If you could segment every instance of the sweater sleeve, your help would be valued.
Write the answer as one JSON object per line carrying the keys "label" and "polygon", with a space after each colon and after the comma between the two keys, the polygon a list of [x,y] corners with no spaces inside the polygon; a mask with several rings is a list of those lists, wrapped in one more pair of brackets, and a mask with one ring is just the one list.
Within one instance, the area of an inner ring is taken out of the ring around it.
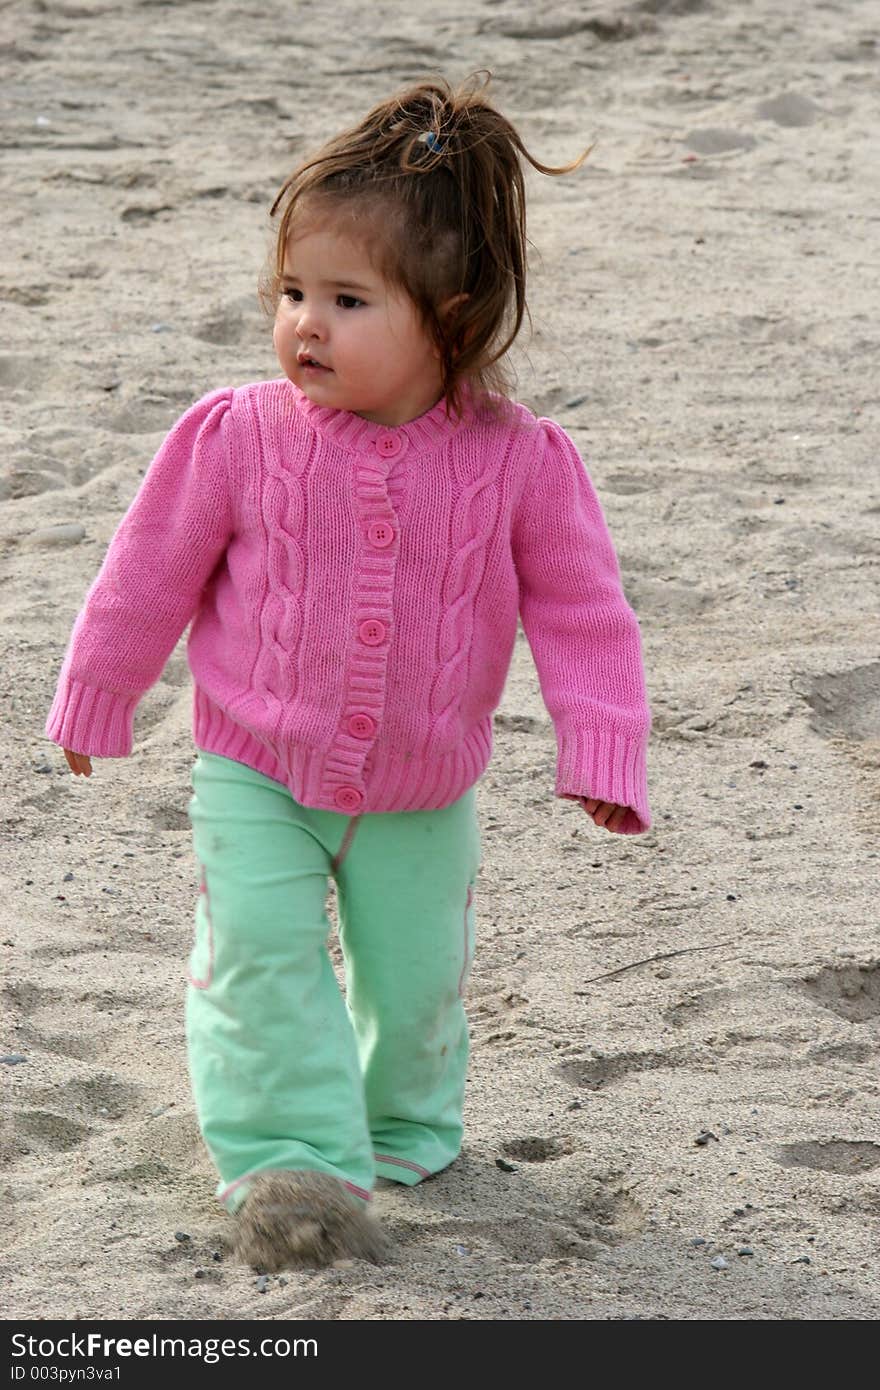
{"label": "sweater sleeve", "polygon": [[103,757],[127,756],[132,750],[134,709],[146,690],[157,681],[172,650],[196,610],[202,589],[228,544],[232,529],[232,500],[227,480],[232,390],[214,392],[191,407],[170,432],[155,457],[134,500],[120,524],[75,623],[46,725],[46,734],[53,741],[76,752]]}
{"label": "sweater sleeve", "polygon": [[630,807],[620,831],[634,835],[650,827],[646,772],[646,750],[650,724],[638,623],[623,594],[617,558],[596,493],[574,443],[560,426],[549,420],[540,420],[535,458],[514,518],[513,555],[519,578],[520,615],[538,673],[543,699],[554,723],[558,750],[556,796],[574,799],[585,796]]}

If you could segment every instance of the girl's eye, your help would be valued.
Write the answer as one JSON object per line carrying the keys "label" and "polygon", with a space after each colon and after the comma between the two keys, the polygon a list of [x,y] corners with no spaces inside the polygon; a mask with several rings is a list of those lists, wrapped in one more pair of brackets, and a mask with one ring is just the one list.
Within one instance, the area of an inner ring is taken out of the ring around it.
{"label": "girl's eye", "polygon": [[288,288],[282,291],[282,297],[290,302],[297,303],[301,301],[302,295],[302,291],[295,288]]}
{"label": "girl's eye", "polygon": [[352,309],[358,306],[362,305],[363,301],[354,296],[342,294],[338,296],[338,302],[341,307],[345,309]]}

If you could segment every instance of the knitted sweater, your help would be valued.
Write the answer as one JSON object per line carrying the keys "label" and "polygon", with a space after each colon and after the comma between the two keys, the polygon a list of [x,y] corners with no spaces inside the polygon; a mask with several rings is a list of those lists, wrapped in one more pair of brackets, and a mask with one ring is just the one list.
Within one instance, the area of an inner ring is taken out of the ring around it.
{"label": "knitted sweater", "polygon": [[113,540],[74,627],[45,731],[52,740],[79,753],[111,758],[131,753],[134,710],[191,621],[187,655],[194,680],[194,738],[198,747],[239,761],[285,785],[301,804],[352,814],[438,808],[457,800],[480,777],[491,756],[493,712],[501,701],[520,614],[558,740],[557,796],[589,796],[631,807],[621,830],[634,834],[650,825],[644,760],[649,724],[637,622],[622,593],[616,556],[596,496],[575,446],[562,428],[515,405],[502,419],[470,406],[462,419],[450,418],[442,401],[418,419],[392,429],[313,403],[284,379],[213,392],[189,409],[166,437]]}

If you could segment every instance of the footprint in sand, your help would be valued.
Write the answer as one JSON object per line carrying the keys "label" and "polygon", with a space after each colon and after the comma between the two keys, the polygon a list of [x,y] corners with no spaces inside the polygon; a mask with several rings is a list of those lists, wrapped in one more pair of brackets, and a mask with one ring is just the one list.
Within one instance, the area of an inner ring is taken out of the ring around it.
{"label": "footprint in sand", "polygon": [[496,21],[485,21],[482,28],[509,38],[535,43],[586,36],[596,42],[621,42],[633,39],[645,32],[653,32],[655,25],[653,16],[645,14],[616,15],[607,12],[593,15],[561,14],[553,18],[543,18],[531,8],[511,12],[507,8],[504,15]]}
{"label": "footprint in sand", "polygon": [[[475,1028],[475,1041],[481,1045],[502,1046],[518,1041],[521,1033],[515,1027],[498,1026],[508,1022],[518,1026],[523,1009],[529,1004],[529,999],[508,988],[499,992],[491,991],[481,997],[474,995],[470,1012]],[[484,1033],[480,1031],[482,1025],[491,1031]]]}
{"label": "footprint in sand", "polygon": [[[645,473],[622,470],[608,476],[605,480],[603,490],[608,493],[626,496],[639,494],[656,490],[656,480]],[[651,339],[651,344],[659,344],[659,340]],[[649,340],[642,340],[647,344]]]}
{"label": "footprint in sand", "polygon": [[827,966],[817,972],[793,983],[795,989],[806,994],[818,1004],[850,1022],[857,1023],[872,1022],[880,1018],[880,961],[872,960],[866,962]]}
{"label": "footprint in sand", "polygon": [[0,287],[0,300],[26,307],[40,307],[49,303],[50,297],[45,285],[6,285]]}
{"label": "footprint in sand", "polygon": [[96,1125],[121,1119],[139,1097],[139,1090],[108,1076],[72,1080],[54,1088],[25,1087],[21,1094],[21,1107],[9,1113],[0,1147],[4,1161],[10,1162],[35,1152],[67,1152],[82,1144],[94,1133]]}
{"label": "footprint in sand", "polygon": [[[13,988],[7,995],[21,1019],[17,1031],[18,1040],[36,1060],[40,1055],[73,1057],[75,1062],[102,1062],[107,1066],[108,1046],[114,1033],[113,1015],[128,1015],[132,1008],[143,1005],[143,994],[126,994],[113,990],[91,990],[72,998],[70,993],[25,986]],[[62,956],[80,956],[96,949],[107,949],[106,942],[100,947],[80,941],[75,950],[59,951],[46,947],[32,953],[39,958],[52,960]],[[96,1109],[106,1118],[121,1101],[118,1097],[109,1105],[101,1099]],[[72,1031],[71,1004],[75,1004],[78,1026]]]}
{"label": "footprint in sand", "polygon": [[51,963],[57,960],[67,960],[90,954],[107,952],[107,945],[105,941],[91,941],[82,940],[71,943],[51,943],[34,947],[30,954],[35,961]]}
{"label": "footprint in sand", "polygon": [[170,205],[158,205],[156,206],[131,206],[123,210],[120,217],[123,222],[130,225],[148,225],[157,220],[166,220],[175,211]]}
{"label": "footprint in sand", "polygon": [[[19,1108],[10,1116],[9,1131],[14,1136],[13,1147],[17,1153],[28,1152],[35,1141],[42,1141],[48,1149],[66,1150],[83,1141],[91,1131],[95,1122],[111,1122],[123,1118],[140,1099],[140,1089],[106,1073],[74,1078],[52,1088],[39,1085],[38,1072],[25,1078],[13,1097]],[[40,986],[30,981],[12,981],[4,987],[3,996],[7,1012],[20,1019],[17,1035],[33,1060],[42,1055],[72,1057],[78,1060],[91,1060],[100,1052],[100,1039],[82,1031],[73,1036],[48,1032],[40,1023],[40,1016],[57,1008],[66,998],[59,990]]]}
{"label": "footprint in sand", "polygon": [[829,1061],[840,1061],[846,1063],[860,1065],[876,1061],[877,1047],[871,1043],[845,1042],[827,1042],[819,1044],[810,1048],[808,1056],[810,1061],[816,1060],[822,1063]]}
{"label": "footprint in sand", "polygon": [[114,1121],[122,1119],[139,1101],[141,1094],[140,1088],[119,1080],[114,1075],[98,1074],[90,1077],[74,1078],[42,1094],[44,1099],[63,1109],[70,1109],[91,1119]]}
{"label": "footprint in sand", "polygon": [[471,1229],[474,1235],[481,1236],[491,1245],[496,1246],[515,1263],[531,1264],[549,1258],[596,1259],[602,1250],[603,1244],[597,1241],[591,1223],[548,1219],[547,1212],[532,1210],[503,1223],[474,1223]]}
{"label": "footprint in sand", "polygon": [[701,616],[718,604],[722,595],[696,585],[630,574],[626,585],[628,596],[638,612],[650,616],[672,615],[677,618],[685,620]]}
{"label": "footprint in sand", "polygon": [[754,137],[739,131],[715,128],[700,128],[689,131],[683,138],[683,144],[690,150],[703,156],[708,156],[731,153],[737,151],[747,151],[753,149],[757,143]]}
{"label": "footprint in sand", "polygon": [[566,1061],[557,1068],[557,1074],[573,1085],[591,1090],[599,1090],[631,1074],[654,1070],[678,1068],[683,1065],[694,1063],[695,1057],[690,1049],[675,1048],[665,1052],[625,1052],[608,1055],[598,1055],[585,1059]]}
{"label": "footprint in sand", "polygon": [[810,99],[794,92],[787,92],[759,102],[755,108],[756,114],[760,119],[772,122],[782,127],[798,128],[813,124],[821,114],[820,108]]}
{"label": "footprint in sand", "polygon": [[521,1162],[536,1163],[557,1159],[574,1152],[575,1145],[571,1137],[541,1137],[531,1136],[507,1141],[501,1146],[505,1157]]}
{"label": "footprint in sand", "polygon": [[47,367],[27,354],[0,354],[0,388],[19,388],[30,391],[32,389],[36,392],[50,374]]}
{"label": "footprint in sand", "polygon": [[829,1140],[825,1141],[803,1141],[780,1146],[775,1153],[775,1161],[781,1166],[791,1168],[807,1168],[832,1173],[839,1176],[856,1176],[880,1166],[880,1145],[864,1141]]}
{"label": "footprint in sand", "polygon": [[238,346],[245,342],[255,344],[268,342],[268,320],[261,312],[254,298],[248,294],[218,308],[198,322],[191,331],[195,338],[216,346]]}
{"label": "footprint in sand", "polygon": [[179,394],[157,395],[146,394],[113,408],[112,413],[95,419],[95,423],[118,434],[144,434],[166,432],[175,422],[182,410],[192,403],[192,396]]}
{"label": "footprint in sand", "polygon": [[829,673],[814,677],[801,693],[813,713],[810,723],[814,730],[825,737],[842,737],[857,742],[880,742],[880,662],[873,662],[842,673]]}
{"label": "footprint in sand", "polygon": [[549,723],[530,716],[515,714],[500,713],[495,715],[493,719],[493,724],[496,731],[522,733],[531,733],[542,732],[549,728]]}
{"label": "footprint in sand", "polygon": [[144,816],[155,831],[180,832],[190,833],[191,825],[187,811],[172,804],[158,806],[146,811]]}
{"label": "footprint in sand", "polygon": [[[8,1102],[2,1149],[6,1162],[37,1152],[67,1152],[86,1141],[93,1132],[95,1122],[120,1119],[139,1094],[137,1090],[109,1076],[100,1074],[90,1078],[75,1078],[59,1086],[48,1088],[34,1084],[30,1077],[23,1078],[21,1087]],[[31,1054],[30,1060],[42,1053],[80,1058],[84,1050],[77,1045],[84,1039],[48,1036],[35,1025],[40,1013],[59,1004],[65,997],[57,990],[41,987],[29,981],[8,983],[3,992],[6,1008],[25,1019],[17,1035]],[[86,1038],[85,1056],[88,1060],[94,1051]]]}
{"label": "footprint in sand", "polygon": [[[639,1235],[646,1226],[646,1213],[618,1181],[603,1177],[589,1177],[564,1206],[530,1198],[518,1205],[515,1187],[508,1187],[503,1215],[475,1221],[441,1221],[430,1228],[431,1236],[451,1237],[466,1249],[481,1246],[488,1251],[501,1252],[515,1264],[533,1264],[552,1258],[594,1260],[609,1247],[618,1245]],[[424,1242],[424,1232],[402,1232],[402,1244],[409,1238]]]}
{"label": "footprint in sand", "polygon": [[0,1151],[8,1162],[41,1150],[53,1152],[68,1152],[86,1140],[92,1132],[89,1127],[49,1111],[35,1110],[22,1110],[12,1116]]}

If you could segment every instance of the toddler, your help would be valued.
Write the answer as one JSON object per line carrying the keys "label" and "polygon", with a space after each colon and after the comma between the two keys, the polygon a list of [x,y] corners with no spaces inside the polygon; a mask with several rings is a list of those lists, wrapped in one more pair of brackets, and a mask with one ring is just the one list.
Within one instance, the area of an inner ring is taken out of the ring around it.
{"label": "toddler", "polygon": [[[379,105],[293,173],[276,199],[277,247],[265,290],[271,296],[280,379],[211,392],[186,412],[165,439],[115,537],[75,624],[46,728],[75,774],[91,775],[91,758],[129,755],[134,712],[188,624],[196,756],[190,810],[200,877],[185,1015],[189,1064],[200,1129],[220,1177],[218,1197],[236,1215],[238,1257],[263,1270],[383,1254],[384,1240],[367,1209],[377,1177],[413,1185],[447,1167],[460,1152],[468,1038],[463,998],[474,949],[474,889],[481,858],[474,789],[490,758],[492,734],[521,616],[559,745],[555,795],[579,802],[598,827],[630,835],[650,825],[644,760],[649,724],[637,622],[622,593],[614,549],[581,457],[563,428],[511,401],[504,360],[524,317],[526,250],[522,157],[546,175],[573,171],[540,165],[479,87],[422,83]],[[326,949],[328,876],[335,879],[347,994],[342,1000]]]}

